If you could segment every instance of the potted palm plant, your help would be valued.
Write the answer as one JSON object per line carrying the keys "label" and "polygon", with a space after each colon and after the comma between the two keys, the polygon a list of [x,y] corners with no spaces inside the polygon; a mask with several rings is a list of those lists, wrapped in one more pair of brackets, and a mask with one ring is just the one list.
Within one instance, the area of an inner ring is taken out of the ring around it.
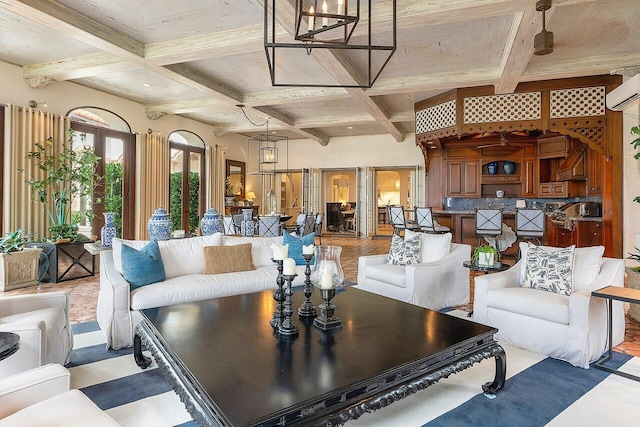
{"label": "potted palm plant", "polygon": [[34,235],[31,233],[25,234],[25,230],[21,228],[17,230],[7,233],[4,237],[0,238],[0,291],[5,291],[37,284],[39,254],[42,250],[39,248],[27,248],[26,245]]}
{"label": "potted palm plant", "polygon": [[[78,234],[76,225],[72,223],[72,216],[71,207],[73,203],[87,197],[93,197],[93,192],[102,178],[96,175],[96,167],[99,157],[95,155],[93,148],[85,145],[79,150],[74,149],[73,144],[76,133],[70,128],[67,140],[62,142],[61,150],[56,153],[53,139],[49,138],[43,143],[35,143],[35,149],[27,154],[27,158],[33,161],[36,168],[45,173],[40,177],[29,177],[26,181],[32,190],[34,199],[43,204],[49,218],[50,224],[49,229],[51,241],[84,241],[89,240]],[[90,220],[94,217],[90,209],[75,213],[75,218],[84,215]],[[101,199],[94,199],[93,203],[100,203]],[[24,172],[23,168],[18,171]]]}
{"label": "potted palm plant", "polygon": [[[67,138],[60,147],[56,147],[52,137],[41,143],[35,143],[35,149],[27,154],[27,159],[32,161],[35,169],[42,172],[37,176],[28,176],[26,181],[32,190],[32,197],[43,205],[49,220],[49,237],[42,243],[32,243],[33,246],[40,247],[49,259],[49,269],[45,280],[52,282],[88,276],[93,274],[93,260],[84,249],[83,244],[91,239],[78,233],[77,222],[85,217],[90,220],[94,217],[92,210],[83,207],[87,200],[91,200],[93,204],[102,203],[100,199],[94,197],[94,191],[102,178],[96,174],[96,168],[99,158],[94,152],[93,148],[84,144],[80,147],[74,147],[75,132],[70,129]],[[72,206],[78,209],[72,213]],[[61,243],[67,246],[61,248]]]}

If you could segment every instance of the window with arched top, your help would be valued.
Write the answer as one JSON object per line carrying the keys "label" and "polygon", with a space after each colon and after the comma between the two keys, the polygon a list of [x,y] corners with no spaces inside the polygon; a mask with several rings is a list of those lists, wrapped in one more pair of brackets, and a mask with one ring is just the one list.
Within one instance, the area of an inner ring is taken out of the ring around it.
{"label": "window with arched top", "polygon": [[198,230],[199,219],[204,214],[205,206],[205,144],[199,136],[192,132],[184,130],[179,130],[169,134],[170,150],[170,156],[169,211],[174,230],[184,230],[190,234],[196,234]]}
{"label": "window with arched top", "polygon": [[[79,201],[72,208],[72,214],[75,214],[81,232],[88,236],[99,236],[101,228],[104,224],[103,212],[116,212],[115,220],[119,237],[134,239],[135,227],[135,136],[131,131],[129,124],[121,117],[114,113],[101,108],[84,106],[72,109],[67,114],[71,121],[71,128],[75,131],[74,144],[91,146],[100,159],[96,169],[97,174],[104,177],[94,192],[93,197],[87,197]],[[84,212],[89,210],[93,213],[93,220],[89,222],[85,218]],[[101,203],[94,203],[98,198]]]}

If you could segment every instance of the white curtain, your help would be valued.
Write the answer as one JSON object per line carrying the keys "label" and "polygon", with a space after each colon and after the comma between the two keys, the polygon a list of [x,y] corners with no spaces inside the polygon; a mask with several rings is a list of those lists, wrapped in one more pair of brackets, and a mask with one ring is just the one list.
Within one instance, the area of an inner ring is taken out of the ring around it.
{"label": "white curtain", "polygon": [[[4,193],[2,202],[3,216],[2,228],[4,233],[21,228],[36,233],[36,238],[40,239],[48,236],[48,229],[51,224],[45,209],[41,203],[33,201],[32,191],[25,181],[31,177],[35,179],[43,179],[46,175],[35,166],[33,161],[26,158],[27,154],[35,149],[35,143],[43,143],[50,138],[53,142],[53,153],[57,154],[61,148],[70,126],[69,120],[62,116],[29,108],[25,108],[12,105],[7,108],[7,125],[3,157],[4,167]],[[21,168],[25,172],[18,172]]]}
{"label": "white curtain", "polygon": [[213,207],[218,211],[220,215],[224,215],[225,211],[225,207],[224,198],[225,194],[226,166],[226,147],[217,145],[214,147],[207,146],[206,151],[206,175],[209,182],[207,194],[207,207]]}
{"label": "white curtain", "polygon": [[136,200],[136,231],[135,238],[141,240],[148,240],[147,222],[155,210],[160,207],[169,210],[169,186],[170,164],[170,152],[168,139],[157,135],[144,134],[138,137],[137,152],[138,164],[136,182],[137,195]]}

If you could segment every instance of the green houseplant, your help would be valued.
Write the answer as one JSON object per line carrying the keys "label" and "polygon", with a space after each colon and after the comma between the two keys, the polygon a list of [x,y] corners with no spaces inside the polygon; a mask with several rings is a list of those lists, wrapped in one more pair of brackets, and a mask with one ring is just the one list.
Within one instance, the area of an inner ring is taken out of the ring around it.
{"label": "green houseplant", "polygon": [[491,266],[499,261],[500,256],[499,252],[495,247],[487,245],[479,245],[474,251],[472,258],[472,263],[481,266]]}
{"label": "green houseplant", "polygon": [[[636,289],[640,289],[640,266],[634,267],[626,267],[627,279],[627,286]],[[639,136],[631,142],[631,144],[635,150],[640,149],[640,126],[635,126],[631,128],[631,134]],[[631,317],[640,322],[640,305],[635,304],[631,304],[628,313]],[[640,262],[640,248],[635,247],[636,253],[630,253],[628,258],[638,262]],[[640,196],[636,196],[633,201],[640,204]],[[637,152],[634,156],[635,159],[640,160],[640,152]]]}
{"label": "green houseplant", "polygon": [[7,233],[4,237],[0,238],[0,290],[1,292],[32,285],[37,283],[39,257],[41,250],[40,248],[29,248],[25,247],[33,236],[33,233],[26,234],[24,229],[20,229]]}
{"label": "green houseplant", "polygon": [[[29,177],[26,181],[33,191],[33,197],[43,204],[48,215],[50,224],[48,229],[51,234],[51,240],[67,239],[73,241],[83,241],[87,239],[77,233],[77,229],[72,220],[71,208],[74,202],[92,196],[94,191],[101,179],[96,173],[96,167],[99,157],[95,155],[93,148],[83,144],[80,149],[74,149],[75,132],[70,129],[66,140],[62,142],[62,146],[59,152],[55,152],[53,139],[49,138],[43,143],[35,143],[35,149],[27,154],[27,158],[33,161],[36,168],[44,172],[43,177]],[[91,210],[81,211],[74,215],[76,219],[80,216],[85,216],[90,220],[94,217]],[[93,203],[100,203],[101,199],[94,199]],[[24,172],[23,168],[18,171]]]}

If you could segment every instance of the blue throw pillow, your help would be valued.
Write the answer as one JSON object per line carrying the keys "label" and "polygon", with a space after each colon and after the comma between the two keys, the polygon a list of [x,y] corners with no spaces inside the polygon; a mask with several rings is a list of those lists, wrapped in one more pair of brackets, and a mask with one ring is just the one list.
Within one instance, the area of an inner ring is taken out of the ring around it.
{"label": "blue throw pillow", "polygon": [[149,284],[165,280],[166,275],[158,244],[154,239],[139,250],[133,248],[123,243],[121,250],[122,260],[123,276],[130,284],[132,290]]}
{"label": "blue throw pillow", "polygon": [[[296,265],[304,265],[306,264],[305,260],[302,256],[302,250],[303,245],[305,246],[314,245],[315,237],[315,233],[311,233],[304,236],[300,238],[296,236],[290,234],[284,229],[283,236],[283,245],[289,244],[288,251],[288,257],[294,259]],[[310,263],[313,264],[313,261]]]}

